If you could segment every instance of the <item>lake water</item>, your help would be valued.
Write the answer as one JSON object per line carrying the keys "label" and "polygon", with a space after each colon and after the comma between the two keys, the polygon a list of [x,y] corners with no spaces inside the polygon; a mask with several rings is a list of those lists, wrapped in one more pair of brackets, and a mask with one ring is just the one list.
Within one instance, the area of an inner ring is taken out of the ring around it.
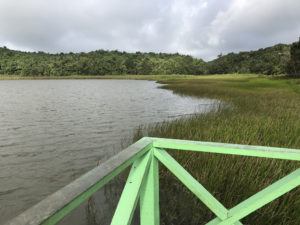
{"label": "lake water", "polygon": [[177,118],[184,115],[207,111],[216,102],[206,99],[198,99],[176,95],[170,91],[158,88],[160,85],[151,81],[107,80],[20,80],[16,81],[0,81],[0,225],[15,216],[97,165],[122,149],[122,144],[127,145],[136,128],[141,125]]}

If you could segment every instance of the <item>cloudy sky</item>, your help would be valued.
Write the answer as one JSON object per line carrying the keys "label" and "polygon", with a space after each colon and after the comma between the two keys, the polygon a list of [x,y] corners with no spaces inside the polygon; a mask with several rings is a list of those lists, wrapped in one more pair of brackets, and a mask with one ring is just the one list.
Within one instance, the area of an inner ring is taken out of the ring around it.
{"label": "cloudy sky", "polygon": [[0,0],[0,46],[6,46],[10,48],[29,51],[64,52],[73,51],[71,52],[88,51],[99,49],[115,49],[133,52],[135,51],[176,52],[188,54],[208,60],[213,58],[220,53],[226,53],[260,48],[270,46],[277,43],[289,43],[297,40],[300,33],[300,0]]}

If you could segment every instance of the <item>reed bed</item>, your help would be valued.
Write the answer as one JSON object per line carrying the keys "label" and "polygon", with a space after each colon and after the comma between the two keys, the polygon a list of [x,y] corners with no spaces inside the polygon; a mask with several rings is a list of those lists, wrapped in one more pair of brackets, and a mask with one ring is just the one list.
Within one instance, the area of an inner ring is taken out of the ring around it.
{"label": "reed bed", "polygon": [[[223,100],[224,104],[209,113],[196,115],[190,117],[143,127],[137,130],[135,139],[145,135],[159,137],[218,142],[296,148],[300,149],[300,80],[292,79],[257,77],[253,76],[235,76],[221,77],[203,77],[199,79],[174,80],[164,81],[166,85],[162,88],[169,89],[178,94],[199,97],[205,97]],[[223,203],[226,207],[230,208],[299,167],[299,162],[235,156],[229,156],[201,153],[170,151],[175,158],[200,182]],[[160,183],[160,199],[162,224],[204,224],[214,218],[213,214],[171,174],[161,166]],[[300,187],[276,200],[242,220],[243,224],[270,225],[300,225]]]}

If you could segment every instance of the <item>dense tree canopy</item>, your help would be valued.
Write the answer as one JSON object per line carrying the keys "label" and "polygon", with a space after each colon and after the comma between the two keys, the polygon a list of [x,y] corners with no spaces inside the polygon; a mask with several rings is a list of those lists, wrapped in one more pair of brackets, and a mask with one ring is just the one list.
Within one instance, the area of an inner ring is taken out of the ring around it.
{"label": "dense tree canopy", "polygon": [[300,39],[299,37],[299,42],[293,43],[291,47],[291,59],[289,65],[289,74],[293,76],[297,76],[300,77]]}
{"label": "dense tree canopy", "polygon": [[134,53],[130,53],[115,51],[108,51],[100,50],[87,53],[70,53],[50,54],[42,52],[35,52],[33,53],[10,50],[4,47],[5,48],[0,48],[0,74],[7,74],[35,76],[52,76],[75,75],[103,75],[126,74],[205,74],[206,63],[203,60],[194,58],[186,55],[172,54],[167,54],[161,53],[157,54],[153,53],[142,53],[138,52]]}
{"label": "dense tree canopy", "polygon": [[209,67],[209,72],[213,74],[217,73],[256,73],[270,75],[285,74],[287,71],[287,65],[290,59],[290,45],[279,44],[272,47],[261,49],[255,51],[235,53],[230,53],[224,56],[219,56],[218,59],[212,61],[208,63]]}
{"label": "dense tree canopy", "polygon": [[145,75],[152,74],[191,74],[195,75],[208,74],[247,73],[254,73],[270,75],[285,74],[289,73],[296,74],[300,74],[300,43],[295,43],[291,45],[278,44],[272,47],[249,52],[231,53],[224,55],[220,54],[218,58],[209,62],[205,62],[201,59],[195,58],[187,55],[159,53],[143,53],[139,52],[133,53],[129,53],[117,51],[111,51],[99,50],[87,53],[66,53],[52,54],[41,52],[24,52],[11,50],[4,47],[0,48],[0,74],[28,76],[56,76],[79,75],[104,75],[127,74],[141,74]]}

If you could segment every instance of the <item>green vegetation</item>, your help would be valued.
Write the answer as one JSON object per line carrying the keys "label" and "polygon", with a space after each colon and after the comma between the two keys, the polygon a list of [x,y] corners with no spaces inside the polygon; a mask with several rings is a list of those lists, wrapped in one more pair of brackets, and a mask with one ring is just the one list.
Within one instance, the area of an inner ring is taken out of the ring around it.
{"label": "green vegetation", "polygon": [[129,53],[117,51],[108,51],[100,50],[87,53],[68,53],[52,54],[41,52],[25,52],[10,50],[5,47],[0,48],[0,74],[4,74],[8,79],[10,76],[43,77],[80,76],[119,75],[134,75],[138,74],[149,75],[160,75],[189,74],[194,75],[239,73],[243,74],[248,73],[256,74],[275,75],[291,73],[295,75],[300,73],[299,52],[299,42],[292,45],[279,44],[271,47],[255,51],[235,53],[230,53],[224,56],[220,55],[217,59],[208,62],[186,55],[158,53],[143,53],[139,52],[133,53]]}
{"label": "green vegetation", "polygon": [[275,75],[287,73],[287,66],[289,62],[290,58],[290,45],[279,44],[272,47],[261,49],[255,51],[235,53],[230,53],[224,56],[219,56],[218,59],[212,61],[208,63],[208,69],[211,74],[222,73],[257,73],[269,75],[271,74]]}
{"label": "green vegetation", "polygon": [[167,54],[161,53],[157,54],[153,53],[130,53],[115,51],[108,51],[100,50],[87,53],[71,53],[49,54],[42,52],[33,53],[10,50],[6,48],[0,48],[0,74],[28,76],[57,76],[80,75],[106,75],[129,74],[142,74],[146,75],[151,74],[204,74],[205,62],[200,59],[196,59],[190,56],[175,54]]}
{"label": "green vegetation", "polygon": [[[191,117],[144,127],[138,130],[136,138],[143,135],[183,139],[255,145],[274,146],[294,148],[300,148],[300,79],[269,78],[254,76],[225,75],[221,76],[201,77],[199,79],[169,80],[162,81],[167,85],[163,88],[172,90],[178,94],[199,97],[221,99],[226,104],[209,113],[196,115]],[[172,152],[174,157],[196,178],[226,206],[230,208],[299,167],[299,162],[295,162],[235,156],[231,156],[186,152]],[[204,224],[214,217],[182,184],[161,166],[161,210],[162,224]],[[300,224],[299,212],[300,208],[300,189],[298,188],[245,218],[242,224],[273,225],[293,225]]]}
{"label": "green vegetation", "polygon": [[293,76],[300,76],[300,39],[299,37],[299,42],[293,43],[291,47],[291,59],[289,65],[289,73]]}

